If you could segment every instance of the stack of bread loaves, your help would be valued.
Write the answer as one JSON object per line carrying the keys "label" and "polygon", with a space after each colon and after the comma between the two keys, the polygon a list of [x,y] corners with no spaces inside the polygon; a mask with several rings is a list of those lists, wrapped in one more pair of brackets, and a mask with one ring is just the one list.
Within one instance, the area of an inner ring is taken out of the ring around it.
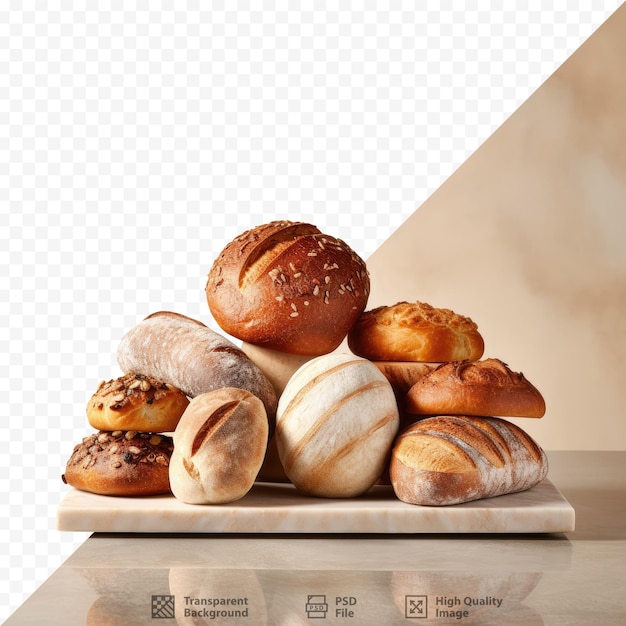
{"label": "stack of bread loaves", "polygon": [[546,403],[539,391],[520,373],[514,372],[502,360],[490,358],[482,360],[484,341],[473,321],[448,309],[438,309],[421,302],[401,302],[391,306],[383,306],[364,313],[349,334],[348,343],[353,352],[373,360],[393,385],[402,415],[402,426],[393,446],[388,477],[398,498],[408,503],[434,506],[455,504],[525,490],[540,482],[548,473],[546,453],[522,430],[503,417],[543,417]]}
{"label": "stack of bread loaves", "polygon": [[189,403],[188,398],[177,388],[152,377],[132,372],[121,377],[101,383],[87,404],[86,411],[88,423],[99,431],[87,436],[76,446],[66,465],[63,481],[81,490],[106,495],[132,496],[164,494],[170,492],[169,479],[169,464],[173,449],[173,439],[165,433],[173,430]]}
{"label": "stack of bread loaves", "polygon": [[[366,311],[371,281],[364,261],[345,242],[323,233],[311,224],[276,220],[248,230],[226,245],[210,267],[204,293],[211,315],[224,334],[217,333],[200,321],[169,310],[152,313],[124,334],[115,353],[123,376],[101,383],[87,404],[88,422],[96,430],[74,448],[62,479],[75,488],[100,494],[131,496],[170,494],[188,504],[218,504],[242,499],[256,481],[291,482],[302,494],[332,498],[355,497],[368,491],[378,482],[390,482],[397,498],[411,504],[432,505],[455,504],[531,488],[547,475],[545,452],[525,433],[504,417],[541,417],[545,411],[544,399],[533,385],[498,359],[483,359],[484,342],[475,322],[450,310],[407,301]],[[346,338],[349,350],[339,349]]]}
{"label": "stack of bread loaves", "polygon": [[[240,498],[252,487],[264,457],[269,434],[274,428],[277,397],[273,387],[256,365],[234,344],[197,320],[172,312],[158,312],[147,317],[124,335],[117,349],[117,360],[125,376],[101,384],[87,405],[88,422],[101,431],[87,437],[77,446],[67,464],[63,480],[79,489],[107,495],[151,495],[172,492],[183,501],[198,503],[223,502]],[[214,462],[233,448],[240,452],[239,464],[229,458],[223,463]]]}
{"label": "stack of bread loaves", "polygon": [[[313,225],[301,222],[275,221],[251,229],[238,236],[221,251],[210,269],[205,289],[207,303],[214,320],[228,334],[242,342],[241,348],[264,373],[274,386],[277,396],[281,395],[288,381],[299,367],[316,357],[330,353],[338,347],[365,308],[369,296],[370,284],[366,264],[344,241],[323,233]],[[258,480],[282,482],[290,481],[279,458],[277,439],[272,436]]]}

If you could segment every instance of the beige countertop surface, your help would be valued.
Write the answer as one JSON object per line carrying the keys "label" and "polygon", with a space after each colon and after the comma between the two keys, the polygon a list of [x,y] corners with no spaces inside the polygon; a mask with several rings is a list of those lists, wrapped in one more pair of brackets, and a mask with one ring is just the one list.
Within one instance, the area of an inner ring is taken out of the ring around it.
{"label": "beige countertop surface", "polygon": [[442,623],[479,624],[626,624],[624,577],[626,573],[626,452],[548,452],[550,463],[549,478],[575,510],[575,531],[565,533],[509,534],[216,534],[95,533],[4,623],[10,626],[37,624],[55,625],[210,624],[407,624]]}

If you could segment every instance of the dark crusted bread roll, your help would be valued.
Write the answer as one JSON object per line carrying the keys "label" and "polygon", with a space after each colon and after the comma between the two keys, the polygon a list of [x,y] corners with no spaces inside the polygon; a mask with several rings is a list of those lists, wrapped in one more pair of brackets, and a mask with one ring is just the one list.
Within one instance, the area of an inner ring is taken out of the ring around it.
{"label": "dark crusted bread roll", "polygon": [[299,222],[276,221],[247,230],[229,243],[216,259],[209,272],[206,287],[207,302],[214,319],[225,332],[248,343],[287,353],[303,355],[319,355],[331,352],[338,347],[365,307],[369,296],[370,284],[365,262],[343,241],[322,233],[313,225]]}
{"label": "dark crusted bread roll", "polygon": [[101,431],[85,437],[74,449],[61,480],[79,490],[105,495],[124,496],[142,496],[170,493],[169,472],[169,464],[173,449],[173,441],[171,437],[160,434],[118,430],[111,432]]}
{"label": "dark crusted bread roll", "polygon": [[435,506],[450,505],[527,490],[540,482],[547,475],[548,463],[545,453],[537,443],[519,427],[503,419],[491,417],[437,416],[417,421],[398,435],[393,448],[390,465],[390,480],[398,499],[411,504]]}

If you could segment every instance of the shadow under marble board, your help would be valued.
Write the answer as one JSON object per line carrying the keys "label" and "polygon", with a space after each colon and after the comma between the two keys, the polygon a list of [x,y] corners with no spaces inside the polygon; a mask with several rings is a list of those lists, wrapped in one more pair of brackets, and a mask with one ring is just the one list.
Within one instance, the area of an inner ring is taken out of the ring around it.
{"label": "shadow under marble board", "polygon": [[545,481],[526,491],[452,506],[436,507],[410,505],[398,500],[389,486],[375,486],[364,496],[347,499],[328,499],[303,496],[290,484],[256,483],[245,497],[233,503],[217,505],[192,505],[183,503],[172,496],[158,496],[139,498],[103,496],[71,489],[62,500],[57,513],[57,529],[63,531],[130,533],[344,533],[348,534],[491,533],[561,533],[574,531],[575,513],[571,505],[549,480]]}

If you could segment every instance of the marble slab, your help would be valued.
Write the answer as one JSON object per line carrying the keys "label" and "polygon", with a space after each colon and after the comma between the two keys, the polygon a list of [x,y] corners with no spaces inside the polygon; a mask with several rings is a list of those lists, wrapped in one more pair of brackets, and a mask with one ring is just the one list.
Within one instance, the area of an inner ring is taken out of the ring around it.
{"label": "marble slab", "polygon": [[325,499],[302,496],[289,484],[257,483],[247,495],[237,502],[225,505],[188,505],[170,496],[127,498],[97,495],[70,489],[60,504],[57,514],[57,529],[63,531],[137,533],[368,533],[395,534],[438,533],[553,533],[574,531],[575,513],[571,505],[548,479],[533,488],[524,492],[445,507],[415,506],[398,501],[389,486],[376,486],[362,497],[348,499]]}

